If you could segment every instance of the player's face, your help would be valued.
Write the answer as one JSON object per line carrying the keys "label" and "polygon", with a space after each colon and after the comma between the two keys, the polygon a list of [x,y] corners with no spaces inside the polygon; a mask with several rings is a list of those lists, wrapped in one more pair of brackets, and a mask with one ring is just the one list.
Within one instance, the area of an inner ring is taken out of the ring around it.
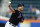
{"label": "player's face", "polygon": [[23,10],[23,6],[19,7],[18,8],[22,11]]}

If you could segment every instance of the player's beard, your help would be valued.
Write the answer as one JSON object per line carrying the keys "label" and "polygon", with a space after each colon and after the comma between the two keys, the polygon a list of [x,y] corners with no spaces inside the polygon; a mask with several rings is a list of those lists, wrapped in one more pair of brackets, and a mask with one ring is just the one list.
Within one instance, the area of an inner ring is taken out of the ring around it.
{"label": "player's beard", "polygon": [[20,11],[23,11],[23,9],[20,9]]}

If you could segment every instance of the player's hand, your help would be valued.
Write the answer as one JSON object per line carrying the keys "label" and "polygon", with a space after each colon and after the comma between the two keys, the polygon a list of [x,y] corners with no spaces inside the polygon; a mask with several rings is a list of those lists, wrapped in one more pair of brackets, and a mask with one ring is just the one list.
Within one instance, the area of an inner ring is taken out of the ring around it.
{"label": "player's hand", "polygon": [[9,2],[8,7],[12,6],[11,5],[11,2]]}

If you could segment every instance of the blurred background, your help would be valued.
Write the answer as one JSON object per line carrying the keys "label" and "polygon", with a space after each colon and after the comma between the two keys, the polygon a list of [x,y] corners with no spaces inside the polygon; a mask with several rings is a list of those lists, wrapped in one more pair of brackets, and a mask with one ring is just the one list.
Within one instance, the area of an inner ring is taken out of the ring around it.
{"label": "blurred background", "polygon": [[40,27],[40,0],[0,0],[0,27],[4,27],[6,22],[8,21],[12,13],[8,7],[8,2],[11,1],[11,4],[12,8],[17,9],[17,5],[20,3],[23,3],[24,4],[24,8],[22,12],[23,15],[25,20],[24,21],[23,23],[18,24],[18,27]]}

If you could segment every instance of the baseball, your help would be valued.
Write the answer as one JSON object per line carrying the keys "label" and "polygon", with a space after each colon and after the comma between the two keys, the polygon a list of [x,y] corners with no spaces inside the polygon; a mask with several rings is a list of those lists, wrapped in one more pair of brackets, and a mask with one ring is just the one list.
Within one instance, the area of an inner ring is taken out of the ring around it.
{"label": "baseball", "polygon": [[9,3],[11,3],[10,1]]}

